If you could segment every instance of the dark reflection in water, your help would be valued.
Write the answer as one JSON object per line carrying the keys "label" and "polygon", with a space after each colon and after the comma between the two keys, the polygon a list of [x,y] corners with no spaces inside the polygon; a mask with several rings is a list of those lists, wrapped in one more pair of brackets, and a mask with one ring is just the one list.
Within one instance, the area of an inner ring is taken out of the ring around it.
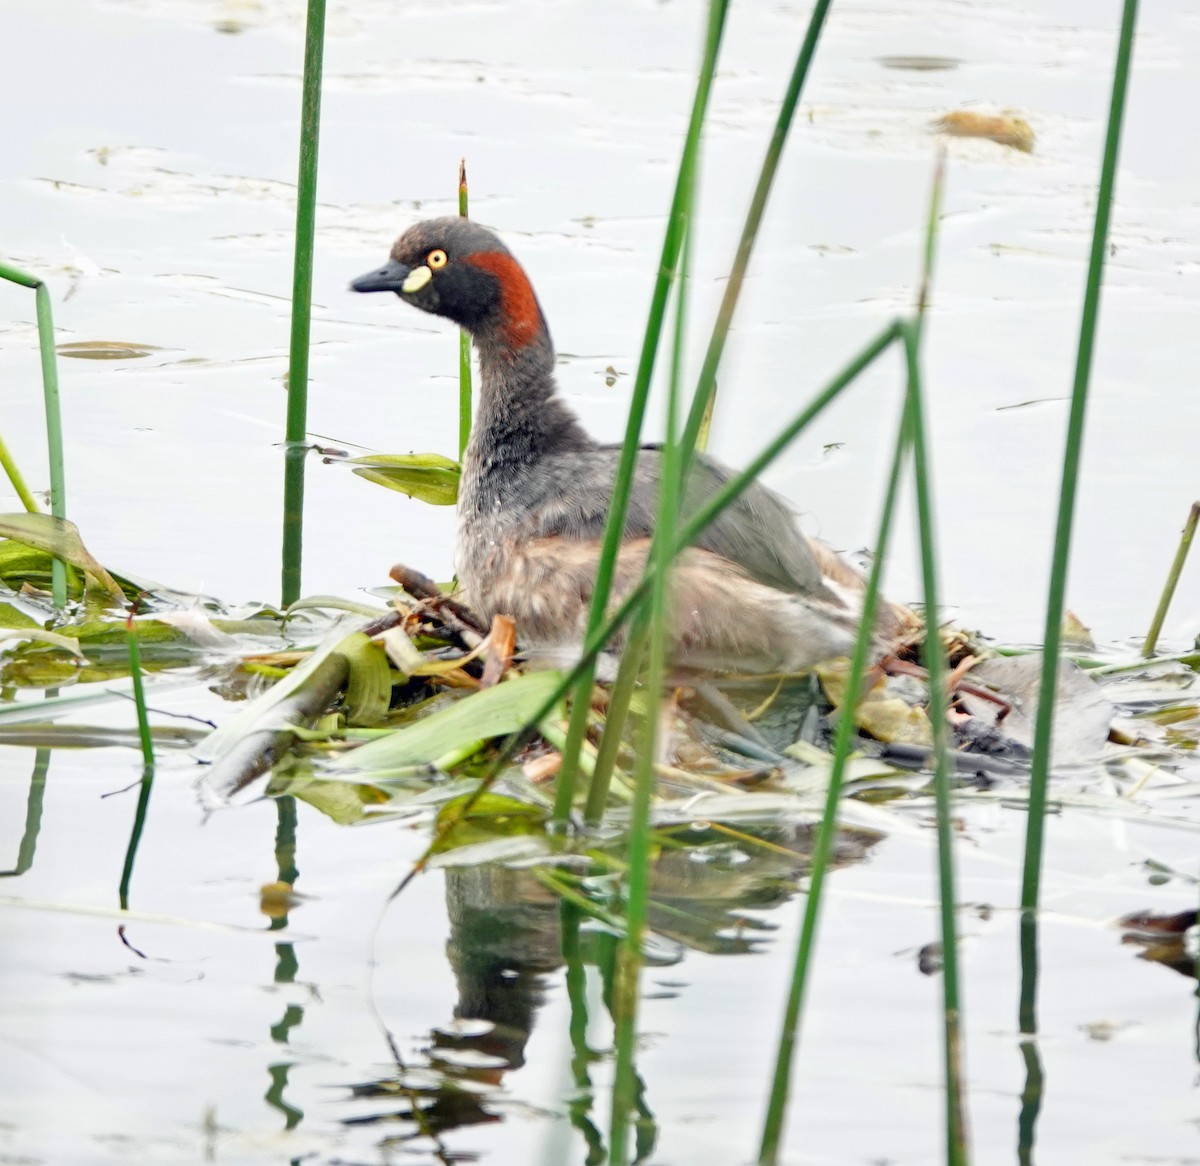
{"label": "dark reflection in water", "polygon": [[[597,865],[524,868],[484,865],[446,870],[445,887],[451,932],[446,951],[459,993],[452,1020],[431,1029],[427,1062],[420,1068],[399,1066],[396,1076],[354,1085],[353,1097],[389,1102],[387,1109],[349,1119],[346,1124],[398,1123],[403,1130],[389,1142],[439,1135],[453,1128],[502,1120],[491,1102],[509,1070],[519,1069],[551,976],[565,968],[572,1056],[567,1116],[584,1141],[586,1166],[605,1159],[603,1128],[593,1116],[592,1066],[610,1055],[588,1045],[588,967],[598,976],[605,1008],[610,1011],[618,937],[554,889],[557,884],[609,911],[620,912],[619,887],[602,855]],[[756,951],[773,925],[745,913],[773,908],[791,899],[808,865],[812,832],[808,827],[778,823],[741,832],[700,823],[667,831],[654,868],[646,958],[649,966],[676,963],[688,949],[732,956]],[[653,1151],[659,1133],[644,1083],[639,1077],[636,1101],[636,1161],[645,1161]],[[865,832],[846,833],[840,841],[837,860],[840,865],[861,860],[879,837]]]}
{"label": "dark reflection in water", "polygon": [[1045,1077],[1036,1039],[1024,1039],[1019,1043],[1026,1073],[1018,1120],[1018,1166],[1033,1166],[1035,1161],[1034,1152],[1037,1122],[1042,1107],[1045,1085]]}
{"label": "dark reflection in water", "polygon": [[[1194,908],[1172,914],[1160,914],[1141,912],[1128,915],[1119,921],[1123,929],[1122,943],[1140,948],[1139,958],[1160,964],[1189,978],[1200,979],[1198,964],[1200,957],[1200,946],[1195,941],[1195,929],[1200,918]],[[1192,938],[1189,944],[1189,932]]]}
{"label": "dark reflection in water", "polygon": [[0,872],[0,877],[13,877],[22,875],[30,869],[33,863],[42,816],[47,774],[52,750],[41,748],[36,751],[27,800],[25,824],[14,867]]}
{"label": "dark reflection in water", "polygon": [[446,893],[451,932],[447,955],[458,986],[459,999],[453,1013],[456,1019],[486,1020],[492,1026],[486,1035],[458,1037],[452,1029],[434,1034],[435,1062],[438,1049],[453,1050],[468,1048],[489,1058],[498,1058],[506,1069],[521,1067],[535,1012],[544,1000],[544,977],[562,964],[558,898],[529,872],[490,865],[446,871]]}
{"label": "dark reflection in water", "polygon": [[[278,888],[293,888],[299,875],[296,863],[296,830],[297,816],[295,800],[289,796],[276,799],[277,823],[275,842]],[[296,1128],[304,1118],[303,1111],[288,1103],[284,1096],[293,1061],[286,1060],[270,1064],[267,1068],[270,1084],[263,1097],[267,1104],[284,1115],[286,1131]],[[273,980],[277,984],[293,984],[298,976],[299,964],[292,942],[275,944],[276,962]],[[289,1004],[282,1018],[269,1028],[271,1040],[280,1045],[288,1045],[290,1031],[303,1022],[304,1010],[299,1004]],[[287,892],[269,899],[264,895],[264,908],[270,915],[269,931],[281,930],[288,927]],[[267,907],[267,903],[283,905],[278,911]]]}

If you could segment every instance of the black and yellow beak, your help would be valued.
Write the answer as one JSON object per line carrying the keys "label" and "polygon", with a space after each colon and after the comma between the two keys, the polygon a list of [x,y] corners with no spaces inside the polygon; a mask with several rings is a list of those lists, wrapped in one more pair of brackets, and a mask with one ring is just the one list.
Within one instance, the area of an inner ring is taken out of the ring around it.
{"label": "black and yellow beak", "polygon": [[351,289],[357,292],[393,291],[401,295],[406,289],[406,284],[414,270],[393,259],[389,260],[383,267],[354,279],[350,285]]}

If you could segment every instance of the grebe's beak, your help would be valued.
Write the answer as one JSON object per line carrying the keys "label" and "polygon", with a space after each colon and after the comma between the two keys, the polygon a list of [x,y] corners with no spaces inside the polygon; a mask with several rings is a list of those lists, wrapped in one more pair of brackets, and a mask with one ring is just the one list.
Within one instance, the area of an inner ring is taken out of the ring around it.
{"label": "grebe's beak", "polygon": [[[431,274],[427,267],[410,268],[394,260],[389,260],[383,267],[354,279],[349,287],[356,292],[392,291],[398,294],[414,291],[427,282]],[[418,273],[424,273],[423,280]]]}

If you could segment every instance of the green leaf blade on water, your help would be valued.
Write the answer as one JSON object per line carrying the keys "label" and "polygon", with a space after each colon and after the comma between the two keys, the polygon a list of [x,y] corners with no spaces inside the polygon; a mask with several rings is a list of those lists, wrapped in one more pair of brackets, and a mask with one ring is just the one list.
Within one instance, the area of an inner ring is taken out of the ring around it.
{"label": "green leaf blade on water", "polygon": [[456,505],[461,469],[458,463],[434,452],[403,455],[370,455],[348,460],[356,474],[371,481],[433,505]]}
{"label": "green leaf blade on water", "polygon": [[525,727],[556,690],[562,679],[560,672],[548,670],[523,675],[475,693],[386,736],[372,741],[332,761],[332,769],[380,770],[431,762],[478,742],[516,732]]}
{"label": "green leaf blade on water", "polygon": [[344,708],[347,724],[354,726],[370,726],[381,722],[388,712],[393,684],[393,673],[383,648],[359,631],[343,640],[337,650],[347,661],[349,672],[344,701]]}
{"label": "green leaf blade on water", "polygon": [[75,524],[45,513],[16,513],[0,514],[0,536],[54,556],[77,568],[97,581],[117,604],[123,604],[125,598],[122,589],[109,573],[91,554],[84,545]]}

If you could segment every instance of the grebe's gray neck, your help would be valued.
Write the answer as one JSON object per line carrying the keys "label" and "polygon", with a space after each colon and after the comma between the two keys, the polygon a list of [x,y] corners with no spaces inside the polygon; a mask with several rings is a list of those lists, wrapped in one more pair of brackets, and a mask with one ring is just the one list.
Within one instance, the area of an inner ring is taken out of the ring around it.
{"label": "grebe's gray neck", "polygon": [[544,323],[536,336],[519,347],[510,346],[499,333],[477,334],[475,340],[480,360],[479,401],[465,458],[462,502],[477,512],[486,512],[499,499],[507,500],[514,485],[547,457],[564,452],[597,448],[556,390],[554,350]]}

